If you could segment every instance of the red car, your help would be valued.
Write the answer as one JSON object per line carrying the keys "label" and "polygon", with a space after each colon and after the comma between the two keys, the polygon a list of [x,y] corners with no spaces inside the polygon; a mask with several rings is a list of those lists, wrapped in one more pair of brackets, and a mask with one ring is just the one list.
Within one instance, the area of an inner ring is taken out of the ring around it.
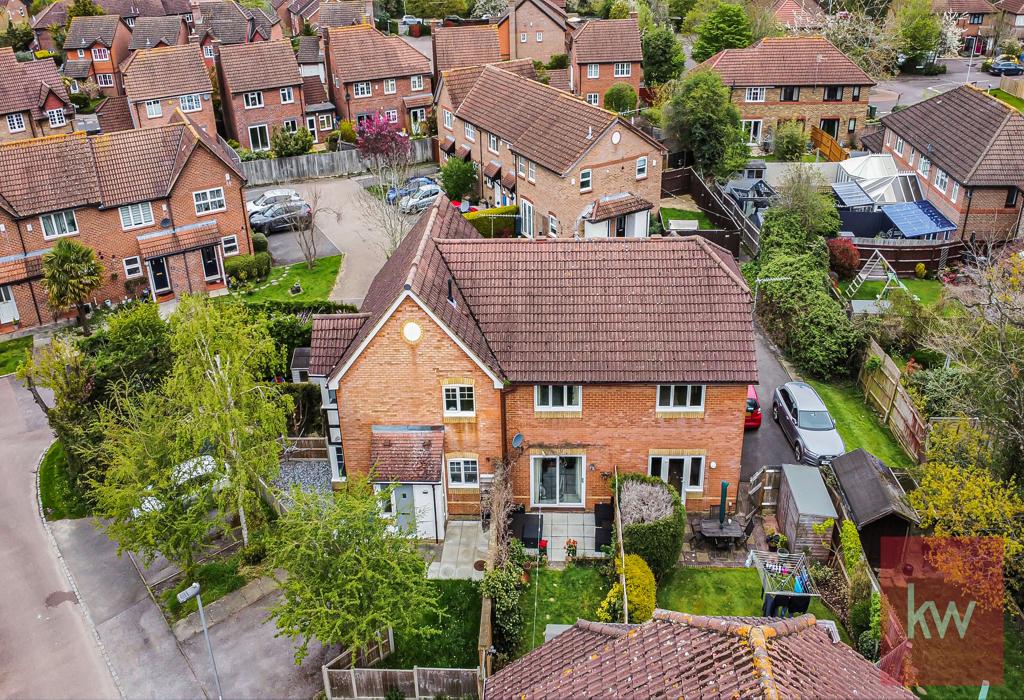
{"label": "red car", "polygon": [[757,429],[761,426],[762,418],[762,412],[757,394],[754,385],[748,385],[745,420],[744,425],[745,429]]}

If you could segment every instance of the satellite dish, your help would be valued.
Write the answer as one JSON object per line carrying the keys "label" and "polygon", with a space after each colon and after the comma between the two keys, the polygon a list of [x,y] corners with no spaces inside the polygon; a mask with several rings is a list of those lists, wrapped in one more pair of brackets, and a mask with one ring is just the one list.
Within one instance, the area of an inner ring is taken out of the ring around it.
{"label": "satellite dish", "polygon": [[523,441],[523,436],[521,433],[517,433],[513,436],[512,443],[512,448],[518,449],[522,447]]}
{"label": "satellite dish", "polygon": [[160,222],[161,229],[162,228],[168,228],[170,227],[172,222],[169,218],[163,218]]}

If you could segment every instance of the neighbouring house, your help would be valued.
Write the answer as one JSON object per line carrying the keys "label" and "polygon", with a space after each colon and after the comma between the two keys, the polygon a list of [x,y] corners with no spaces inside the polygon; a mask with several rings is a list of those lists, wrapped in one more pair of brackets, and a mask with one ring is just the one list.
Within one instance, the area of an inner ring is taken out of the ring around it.
{"label": "neighbouring house", "polygon": [[326,76],[324,55],[320,43],[320,36],[298,36],[298,47],[296,51],[296,59],[303,77],[316,76],[321,83],[326,83]]}
{"label": "neighbouring house", "polygon": [[962,29],[963,50],[967,53],[977,55],[991,53],[995,47],[1000,11],[998,7],[987,0],[932,0],[932,12],[941,16],[947,13],[954,13],[957,17],[957,26]]}
{"label": "neighbouring house", "polygon": [[358,313],[314,317],[309,377],[321,385],[333,481],[368,472],[376,482],[398,484],[392,508],[401,525],[415,525],[419,538],[442,537],[446,517],[479,515],[481,490],[494,478],[496,460],[510,460],[514,500],[530,509],[590,511],[609,499],[612,471],[653,475],[679,489],[694,513],[719,502],[723,481],[734,505],[739,481],[747,384],[757,382],[750,292],[731,254],[701,238],[662,238],[639,241],[562,239],[541,243],[524,239],[484,239],[442,194],[423,214],[375,278]]}
{"label": "neighbouring house", "polygon": [[776,127],[783,122],[794,120],[806,127],[818,127],[842,145],[854,145],[868,115],[868,92],[875,82],[850,58],[824,38],[811,36],[766,37],[746,49],[727,49],[717,53],[698,67],[716,71],[730,91],[731,99],[741,114],[743,129],[751,146],[759,148],[771,144]]}
{"label": "neighbouring house", "polygon": [[583,102],[572,95],[496,65],[452,70],[444,75],[445,85],[438,93],[438,131],[442,162],[453,157],[473,161],[477,166],[478,188],[473,197],[494,206],[517,204],[519,233],[529,237],[647,237],[650,217],[658,213],[662,167],[667,156],[663,146],[615,114]]}
{"label": "neighbouring house", "polygon": [[638,625],[598,623],[582,620],[484,681],[484,699],[566,697],[696,697],[773,698],[850,697],[895,700],[913,700],[916,696],[841,640],[835,623],[806,615],[788,619],[760,617],[710,617],[656,609],[651,620]]}
{"label": "neighbouring house", "polygon": [[177,108],[188,115],[189,119],[213,137],[217,134],[215,113],[213,107],[211,78],[197,44],[136,50],[122,66],[125,90],[132,121],[137,129],[167,123]]}
{"label": "neighbouring house", "polygon": [[994,4],[1001,13],[1002,29],[1006,36],[1010,36],[1019,39],[1024,38],[1024,0],[1000,0]]}
{"label": "neighbouring house", "polygon": [[[0,226],[7,234],[0,236],[0,332],[51,323],[58,317],[47,305],[42,279],[42,258],[60,238],[69,237],[95,250],[104,269],[102,286],[89,301],[94,306],[141,297],[163,300],[182,293],[214,292],[225,287],[224,257],[252,251],[242,190],[243,176],[223,144],[199,128],[180,112],[168,124],[89,137],[81,132],[0,145]],[[61,187],[39,187],[36,183],[40,172],[75,175],[62,178]]]}
{"label": "neighbouring house", "polygon": [[359,122],[380,111],[391,122],[399,125],[411,134],[418,134],[425,128],[427,116],[432,104],[430,60],[398,36],[387,36],[368,24],[327,29],[323,36],[330,100],[336,107],[340,119]]}
{"label": "neighbouring house", "polygon": [[305,23],[316,29],[322,30],[327,28],[349,26],[360,24],[372,24],[374,15],[372,0],[293,0],[286,6],[288,15],[287,22],[293,35],[299,35]]}
{"label": "neighbouring house", "polygon": [[550,0],[510,0],[508,9],[497,21],[501,54],[504,60],[528,58],[546,63],[555,55],[567,53],[567,45],[572,27],[568,22],[563,3],[554,2]]}
{"label": "neighbouring house", "polygon": [[24,0],[0,0],[0,32],[6,31],[7,27],[13,24],[29,23],[31,19],[29,12],[29,3]]}
{"label": "neighbouring house", "polygon": [[64,44],[64,76],[71,80],[70,86],[71,92],[78,92],[79,84],[92,79],[99,87],[102,94],[112,96],[123,94],[123,82],[120,67],[122,62],[128,57],[132,34],[131,29],[116,15],[73,17]]}
{"label": "neighbouring house", "polygon": [[133,29],[129,49],[135,50],[187,44],[189,39],[189,28],[181,16],[174,15],[162,17],[141,17],[137,20]]}
{"label": "neighbouring house", "polygon": [[820,31],[823,27],[826,14],[814,0],[778,0],[771,5],[773,17],[779,26],[790,32]]}
{"label": "neighbouring house", "polygon": [[482,65],[498,62],[502,60],[498,34],[498,25],[493,24],[467,26],[437,27],[433,33],[433,55],[434,75],[436,80],[442,73],[452,69]]}
{"label": "neighbouring house", "polygon": [[134,128],[127,98],[123,96],[107,97],[97,108],[95,113],[101,133],[110,133]]}
{"label": "neighbouring house", "polygon": [[271,136],[276,129],[295,131],[305,124],[305,102],[303,96],[303,80],[289,39],[225,46],[220,49],[219,71],[222,107],[226,132],[243,147],[256,151],[267,151],[271,149]]}
{"label": "neighbouring house", "polygon": [[247,8],[232,0],[201,0],[195,4],[195,22],[194,33],[190,40],[197,43],[202,47],[203,57],[209,67],[216,62],[217,51],[220,46],[251,43],[276,40],[283,38],[281,22],[278,17],[260,8]]}
{"label": "neighbouring house", "polygon": [[305,112],[305,125],[312,135],[315,142],[319,143],[326,140],[327,136],[335,127],[335,105],[330,101],[323,83],[316,76],[303,76],[302,89]]}
{"label": "neighbouring house", "polygon": [[642,53],[640,31],[635,17],[618,20],[592,20],[586,22],[572,34],[569,55],[569,83],[572,92],[582,97],[591,105],[604,107],[604,95],[612,86],[621,83],[629,84],[638,95],[642,79]]}
{"label": "neighbouring house", "polygon": [[[193,20],[193,8],[189,0],[103,0],[100,4],[106,14],[119,16],[128,28],[133,29],[138,18],[147,17],[180,16],[191,27]],[[67,9],[73,0],[56,0],[32,18],[31,25],[36,38],[34,48],[56,51],[60,51],[62,47],[56,45],[49,29],[52,25],[63,26],[67,24]]]}
{"label": "neighbouring house", "polygon": [[1024,183],[1024,116],[1014,108],[971,86],[962,86],[883,117],[884,136],[882,153],[892,154],[899,170],[916,172],[925,198],[943,215],[956,225],[955,237],[963,240],[983,242],[1006,242],[1016,238],[1021,234],[1022,190]]}
{"label": "neighbouring house", "polygon": [[0,138],[0,142],[15,141],[50,135],[72,132],[75,110],[53,60],[49,58],[19,63],[10,47],[0,47]]}

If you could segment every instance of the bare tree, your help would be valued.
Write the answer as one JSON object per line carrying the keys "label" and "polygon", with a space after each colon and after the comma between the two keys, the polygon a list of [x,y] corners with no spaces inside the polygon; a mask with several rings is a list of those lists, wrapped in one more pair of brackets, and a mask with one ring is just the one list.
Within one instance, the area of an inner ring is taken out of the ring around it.
{"label": "bare tree", "polygon": [[411,145],[409,138],[379,112],[361,123],[358,130],[358,149],[373,179],[371,188],[362,190],[359,207],[383,230],[384,236],[379,245],[388,259],[392,255],[411,228],[414,218],[400,211],[398,198],[392,203],[387,202],[387,194],[392,188],[396,191],[407,181],[412,172]]}
{"label": "bare tree", "polygon": [[289,215],[291,226],[296,233],[299,246],[308,268],[313,269],[317,258],[317,240],[318,234],[317,223],[327,216],[333,216],[337,222],[342,218],[341,210],[327,206],[324,194],[319,185],[314,185],[308,192],[305,199],[308,207],[308,215],[303,208],[296,208]]}

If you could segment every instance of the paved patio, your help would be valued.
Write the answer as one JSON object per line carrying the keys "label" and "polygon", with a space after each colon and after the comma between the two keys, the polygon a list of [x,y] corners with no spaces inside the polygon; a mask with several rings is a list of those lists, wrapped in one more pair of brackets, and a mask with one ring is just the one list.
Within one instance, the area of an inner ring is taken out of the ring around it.
{"label": "paved patio", "polygon": [[428,579],[460,579],[483,580],[483,562],[487,554],[488,539],[482,528],[480,520],[473,521],[450,521],[447,526],[440,557],[428,565]]}
{"label": "paved patio", "polygon": [[565,545],[568,539],[575,539],[577,543],[577,557],[597,557],[603,555],[595,550],[595,517],[593,512],[583,513],[570,513],[545,511],[543,515],[543,526],[542,537],[548,541],[548,558],[551,563],[566,562]]}

